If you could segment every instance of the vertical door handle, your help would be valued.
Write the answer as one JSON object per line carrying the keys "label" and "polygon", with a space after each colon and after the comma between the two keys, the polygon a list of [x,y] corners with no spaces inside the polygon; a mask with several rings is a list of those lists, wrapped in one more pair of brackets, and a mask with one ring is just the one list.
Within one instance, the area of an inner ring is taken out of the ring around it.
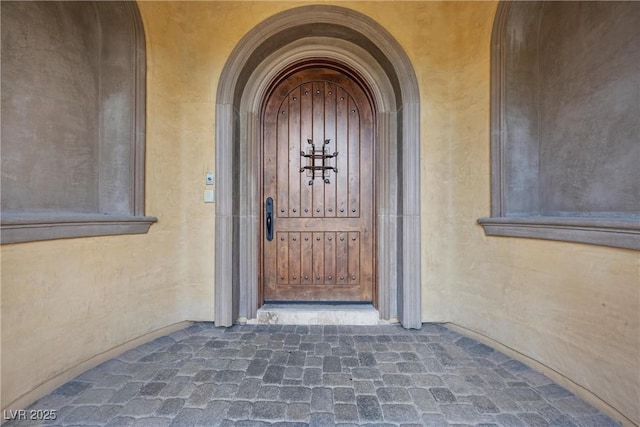
{"label": "vertical door handle", "polygon": [[265,212],[266,216],[266,238],[269,242],[273,240],[273,201],[272,197],[268,197],[266,200]]}

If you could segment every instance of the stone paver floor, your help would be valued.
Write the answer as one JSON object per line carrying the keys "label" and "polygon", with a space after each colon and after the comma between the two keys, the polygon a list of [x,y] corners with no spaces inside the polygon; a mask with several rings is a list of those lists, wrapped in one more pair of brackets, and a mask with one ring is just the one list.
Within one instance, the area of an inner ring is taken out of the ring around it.
{"label": "stone paver floor", "polygon": [[[499,426],[612,426],[619,425],[543,375],[493,349],[439,325],[427,324],[420,330],[406,330],[399,326],[316,326],[238,325],[228,329],[217,328],[207,322],[196,324],[133,349],[79,376],[32,405],[29,409],[56,411],[56,420],[41,423],[48,425],[147,426],[237,425],[246,426],[277,425],[419,425],[436,426],[459,425]],[[33,422],[12,420],[3,426],[35,425]]]}

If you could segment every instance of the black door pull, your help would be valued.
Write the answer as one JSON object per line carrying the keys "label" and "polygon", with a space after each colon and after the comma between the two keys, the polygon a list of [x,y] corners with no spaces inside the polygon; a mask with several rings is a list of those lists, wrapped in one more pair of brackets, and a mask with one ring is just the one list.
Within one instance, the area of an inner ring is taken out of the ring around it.
{"label": "black door pull", "polygon": [[266,215],[266,238],[269,242],[273,240],[273,201],[272,197],[268,197],[266,201],[265,211]]}

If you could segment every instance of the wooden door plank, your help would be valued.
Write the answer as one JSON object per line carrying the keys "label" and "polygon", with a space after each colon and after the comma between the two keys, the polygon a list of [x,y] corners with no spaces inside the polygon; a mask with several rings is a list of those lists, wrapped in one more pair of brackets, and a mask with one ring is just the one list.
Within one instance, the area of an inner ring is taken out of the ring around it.
{"label": "wooden door plank", "polygon": [[349,202],[348,213],[349,217],[360,217],[360,167],[360,118],[357,106],[352,98],[349,98],[349,120],[348,125],[349,167]]}
{"label": "wooden door plank", "polygon": [[[314,81],[312,85],[312,92],[313,100],[312,105],[313,113],[313,140],[317,152],[322,153],[325,148],[324,142],[325,140],[325,115],[324,82],[318,81]],[[319,177],[315,179],[311,187],[313,203],[312,208],[312,216],[316,218],[320,218],[324,217],[324,190],[325,184],[323,178],[324,172],[318,171]],[[321,166],[323,161],[317,160],[315,163],[316,166]]]}
{"label": "wooden door plank", "polygon": [[307,218],[290,218],[277,222],[277,231],[299,231],[301,230],[313,232],[326,230],[357,231],[362,229],[362,224],[360,223],[358,218],[326,218],[321,221],[313,221]]}
{"label": "wooden door plank", "polygon": [[291,232],[293,233],[288,233],[288,237],[289,245],[288,249],[289,253],[288,257],[289,265],[289,284],[293,284],[298,285],[301,283],[300,277],[301,271],[301,256],[300,233]]}
{"label": "wooden door plank", "polygon": [[348,284],[349,253],[349,248],[348,233],[344,232],[337,233],[336,252],[336,284]]}
{"label": "wooden door plank", "polygon": [[323,285],[325,276],[325,244],[324,233],[320,232],[312,233],[312,237],[313,279],[312,281],[313,285]]}
{"label": "wooden door plank", "polygon": [[288,173],[288,217],[300,217],[300,177],[299,168],[301,167],[300,148],[300,126],[301,108],[299,95],[295,94],[290,94],[290,110],[287,123],[288,125],[287,140],[278,141],[278,143],[288,147],[288,161],[278,166]]}
{"label": "wooden door plank", "polygon": [[290,216],[289,210],[290,192],[289,168],[287,166],[289,162],[289,140],[291,131],[289,121],[291,114],[299,114],[299,101],[294,100],[296,95],[295,90],[287,97],[288,109],[286,117],[280,113],[278,116],[278,144],[275,146],[264,146],[265,154],[267,150],[277,152],[277,162],[275,166],[277,178],[277,193],[276,210],[278,217],[286,218]]}
{"label": "wooden door plank", "polygon": [[301,249],[301,277],[300,282],[302,285],[307,287],[311,285],[313,281],[313,244],[312,233],[304,232],[300,233],[301,239],[300,243]]}
{"label": "wooden door plank", "polygon": [[[277,276],[278,278],[277,283],[280,285],[288,284],[289,280],[289,256],[288,233],[284,232],[280,232],[275,236],[277,248]],[[272,292],[276,289],[272,289],[270,291]]]}
{"label": "wooden door plank", "polygon": [[[324,129],[325,139],[331,140],[326,150],[330,153],[338,152],[336,141],[336,86],[328,82],[324,82],[325,100],[325,106],[324,111],[325,123]],[[325,198],[325,208],[324,217],[335,217],[337,212],[336,197],[336,191],[337,179],[335,171],[331,171],[329,174],[330,183],[324,186]],[[329,160],[330,165],[336,167],[338,159],[334,158]]]}
{"label": "wooden door plank", "polygon": [[300,166],[312,165],[308,159],[303,159],[302,165],[300,162],[301,158],[300,154],[301,150],[308,154],[311,147],[307,140],[313,140],[313,83],[306,83],[301,88],[300,126],[300,137],[297,143],[298,168],[294,170],[293,165],[289,165],[292,169],[292,173],[297,173],[299,185],[300,217],[312,217],[313,203],[313,186],[308,184],[311,178],[307,172],[300,172]]}
{"label": "wooden door plank", "polygon": [[349,187],[348,183],[349,171],[348,163],[349,153],[348,128],[348,95],[343,88],[339,88],[337,92],[336,136],[337,146],[337,151],[343,154],[339,154],[337,159],[338,171],[336,175],[336,199],[338,211],[337,217],[348,217],[348,211]]}
{"label": "wooden door plank", "polygon": [[348,233],[348,282],[351,284],[356,284],[360,282],[360,265],[361,261],[360,256],[360,233],[356,232]]}
{"label": "wooden door plank", "polygon": [[324,284],[331,285],[336,283],[336,259],[337,255],[336,250],[336,233],[331,232],[324,233],[325,271]]}

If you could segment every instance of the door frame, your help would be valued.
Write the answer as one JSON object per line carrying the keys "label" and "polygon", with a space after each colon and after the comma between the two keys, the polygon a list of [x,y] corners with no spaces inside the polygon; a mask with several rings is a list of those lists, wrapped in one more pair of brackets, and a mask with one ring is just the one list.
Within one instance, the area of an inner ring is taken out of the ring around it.
{"label": "door frame", "polygon": [[315,5],[290,9],[273,16],[255,27],[240,40],[227,61],[220,77],[216,99],[215,151],[217,179],[215,253],[215,294],[214,319],[217,326],[228,326],[248,318],[255,318],[259,300],[258,289],[260,223],[262,219],[259,180],[261,168],[260,149],[260,113],[261,103],[270,84],[283,70],[297,62],[319,57],[342,64],[361,75],[373,95],[378,114],[375,131],[378,143],[375,173],[378,178],[375,191],[377,208],[376,227],[378,261],[378,308],[383,319],[397,319],[407,328],[421,328],[421,258],[420,207],[420,99],[415,71],[403,49],[387,31],[373,20],[355,11],[337,6]]}
{"label": "door frame", "polygon": [[[371,144],[372,150],[372,166],[377,163],[376,134],[377,109],[374,96],[366,82],[358,73],[341,62],[334,61],[323,57],[311,57],[293,63],[288,67],[281,70],[279,74],[274,77],[264,94],[259,112],[259,136],[260,140],[259,149],[260,164],[259,187],[259,210],[260,218],[264,218],[264,202],[266,198],[263,179],[264,171],[264,152],[263,148],[264,120],[265,109],[271,95],[278,85],[289,76],[300,71],[313,68],[328,68],[338,71],[350,79],[361,88],[372,111],[372,140]],[[377,271],[378,267],[377,246],[377,231],[376,222],[377,218],[376,187],[377,178],[374,172],[372,178],[372,186],[374,190],[371,195],[374,210],[371,220],[371,233],[373,241],[372,266],[372,302],[374,307],[378,308],[378,290]],[[259,252],[258,301],[258,308],[264,303],[264,284],[263,276],[265,269],[264,261],[265,239],[265,222],[259,220],[259,238],[258,242]]]}

